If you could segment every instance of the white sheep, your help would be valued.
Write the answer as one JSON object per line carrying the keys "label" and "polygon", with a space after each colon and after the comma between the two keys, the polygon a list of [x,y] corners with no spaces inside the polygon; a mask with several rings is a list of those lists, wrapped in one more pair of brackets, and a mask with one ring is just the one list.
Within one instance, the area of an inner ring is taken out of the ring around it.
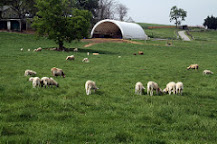
{"label": "white sheep", "polygon": [[94,81],[88,80],[87,82],[86,80],[85,86],[86,94],[89,95],[91,94],[91,89],[93,89],[95,93],[97,89],[99,89],[96,85]]}
{"label": "white sheep", "polygon": [[188,68],[187,66],[187,70],[192,69],[197,69],[198,70],[199,69],[199,65],[197,64],[191,64]]}
{"label": "white sheep", "polygon": [[87,58],[85,58],[81,61],[84,62],[88,63],[89,61],[89,59]]}
{"label": "white sheep", "polygon": [[28,49],[28,53],[29,52],[32,50]]}
{"label": "white sheep", "polygon": [[141,82],[137,82],[135,86],[135,94],[137,94],[142,95],[142,91],[145,89],[142,83]]}
{"label": "white sheep", "polygon": [[37,74],[35,71],[31,70],[27,70],[29,69],[25,70],[24,76],[28,76],[29,75],[33,76]]}
{"label": "white sheep", "polygon": [[34,49],[34,52],[37,52],[42,51],[42,48],[40,47],[36,49]]}
{"label": "white sheep", "polygon": [[63,76],[64,79],[65,77],[65,73],[64,75],[63,70],[55,67],[54,67],[52,68],[51,69],[52,75],[55,76]]}
{"label": "white sheep", "polygon": [[29,81],[32,81],[33,88],[37,87],[35,86],[40,86],[41,82],[39,77],[31,77],[30,76]]}
{"label": "white sheep", "polygon": [[151,94],[149,95],[152,96],[153,96],[153,90],[156,90],[156,94],[158,94],[163,91],[159,88],[159,87],[157,83],[152,81],[149,81],[147,84],[147,95]]}
{"label": "white sheep", "polygon": [[166,86],[166,88],[162,91],[165,93],[169,93],[170,96],[173,91],[173,94],[177,93],[176,92],[176,83],[174,82],[169,82]]}
{"label": "white sheep", "polygon": [[41,87],[45,86],[45,88],[50,86],[50,78],[46,77],[42,77],[41,80]]}
{"label": "white sheep", "polygon": [[75,59],[74,55],[70,55],[72,56],[67,56],[66,60],[75,60]]}
{"label": "white sheep", "polygon": [[20,51],[23,51],[25,49],[21,48]]}
{"label": "white sheep", "polygon": [[50,86],[55,85],[57,87],[59,87],[59,84],[52,78],[51,77],[49,82],[51,82],[49,84]]}
{"label": "white sheep", "polygon": [[203,73],[204,74],[208,75],[209,74],[213,74],[213,72],[209,70],[204,70]]}
{"label": "white sheep", "polygon": [[72,51],[77,52],[78,52],[78,48],[76,48]]}
{"label": "white sheep", "polygon": [[181,94],[181,96],[184,88],[184,86],[182,82],[177,82],[176,85],[176,92],[177,94]]}
{"label": "white sheep", "polygon": [[88,51],[87,53],[88,57],[90,54]]}

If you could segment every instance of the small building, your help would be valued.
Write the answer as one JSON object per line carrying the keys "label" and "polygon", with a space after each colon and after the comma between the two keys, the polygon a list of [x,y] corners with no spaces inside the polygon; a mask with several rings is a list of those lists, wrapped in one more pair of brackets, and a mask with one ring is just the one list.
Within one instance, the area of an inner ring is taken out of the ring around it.
{"label": "small building", "polygon": [[115,20],[105,19],[106,20],[99,21],[93,28],[91,32],[91,38],[113,38],[128,39],[132,39],[147,40],[148,38],[141,26],[135,23],[124,22]]}

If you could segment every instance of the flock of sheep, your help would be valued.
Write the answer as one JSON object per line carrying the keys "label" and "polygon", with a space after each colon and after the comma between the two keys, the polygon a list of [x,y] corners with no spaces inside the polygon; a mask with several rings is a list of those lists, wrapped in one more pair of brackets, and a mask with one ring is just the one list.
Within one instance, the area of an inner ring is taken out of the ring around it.
{"label": "flock of sheep", "polygon": [[[154,90],[155,90],[157,95],[161,93],[168,93],[170,96],[173,92],[173,94],[178,94],[182,95],[184,87],[184,84],[181,82],[176,82],[178,83],[173,82],[169,82],[166,86],[166,88],[162,90],[158,85],[157,83],[153,81],[149,81],[147,84],[147,95],[153,96]],[[42,77],[41,79],[38,77],[30,77],[29,80],[30,81],[32,82],[33,88],[38,87],[49,87],[54,86],[59,87],[59,84],[52,78],[46,77]],[[95,93],[97,89],[99,89],[94,81],[88,80],[87,82],[86,80],[85,86],[86,94],[89,95],[91,94],[91,90],[94,90]],[[55,67],[51,68],[52,75],[56,77],[57,76],[62,76],[64,79],[65,75],[63,71],[64,70]],[[137,82],[135,86],[135,94],[137,94],[142,95],[142,94],[145,89],[145,88],[141,82]],[[29,75],[31,76],[36,75],[36,72],[31,70],[26,70],[24,74],[24,76],[28,76]],[[199,69],[199,65],[197,64],[191,64],[188,68],[187,66],[187,70],[192,69],[198,70]],[[66,60],[75,60],[74,54],[66,57]],[[209,70],[205,70],[204,69],[203,74],[212,74],[214,73]],[[38,48],[34,50],[35,52],[42,51],[42,48],[38,47],[40,48]],[[85,58],[81,61],[84,62],[89,62],[89,58]],[[76,52],[79,50],[76,48],[75,47],[74,52]],[[93,55],[100,55],[97,53],[93,53]],[[23,51],[23,48],[21,48],[21,51]],[[87,52],[87,55],[89,55],[89,52]],[[118,56],[119,59],[122,56]],[[28,51],[30,51],[29,48]]]}

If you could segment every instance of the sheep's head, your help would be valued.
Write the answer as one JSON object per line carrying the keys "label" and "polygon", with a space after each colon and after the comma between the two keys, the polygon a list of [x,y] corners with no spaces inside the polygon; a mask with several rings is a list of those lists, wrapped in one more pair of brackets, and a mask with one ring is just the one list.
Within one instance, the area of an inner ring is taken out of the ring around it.
{"label": "sheep's head", "polygon": [[163,93],[168,93],[168,91],[166,87],[164,90],[163,88]]}
{"label": "sheep's head", "polygon": [[190,66],[186,68],[188,69],[186,70],[188,70],[192,67]]}
{"label": "sheep's head", "polygon": [[58,68],[54,67],[50,69],[52,70],[50,71],[53,71],[58,70],[56,69]]}
{"label": "sheep's head", "polygon": [[29,81],[33,81],[33,79],[35,78],[31,77],[30,76]]}

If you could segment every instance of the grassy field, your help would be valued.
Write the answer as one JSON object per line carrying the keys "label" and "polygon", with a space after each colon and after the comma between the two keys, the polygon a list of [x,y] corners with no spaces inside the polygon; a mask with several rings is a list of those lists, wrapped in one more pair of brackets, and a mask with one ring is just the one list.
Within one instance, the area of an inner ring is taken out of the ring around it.
{"label": "grassy field", "polygon": [[[88,48],[82,48],[87,43],[76,42],[69,44],[65,44],[67,48],[79,47],[79,52],[61,52],[44,50],[41,52],[32,52],[33,49],[40,47],[45,48],[57,47],[55,43],[49,40],[43,38],[38,40],[32,35],[9,33],[0,32],[0,37],[0,105],[0,143],[43,143],[62,143],[131,143],[164,144],[168,143],[185,144],[187,143],[192,144],[214,144],[217,140],[217,86],[216,75],[217,69],[216,60],[217,50],[217,41],[193,41],[189,42],[173,41],[173,46],[165,46],[165,41],[145,41],[143,45],[139,45],[122,43],[101,43]],[[169,95],[149,96],[145,93],[141,96],[134,94],[134,86],[136,82],[140,81],[145,85],[151,80],[157,82],[162,89],[171,81],[182,81],[184,84],[184,91],[183,96]],[[58,77],[54,79],[60,84],[60,88],[32,88],[32,85],[24,75],[25,69],[31,69],[37,72],[37,76],[41,77],[46,76],[52,77],[50,70],[53,66],[63,69],[66,74],[66,78]],[[94,80],[100,89],[94,94],[87,96],[84,88],[85,80]],[[190,70],[186,70],[187,66],[194,63],[199,63],[199,71]],[[203,69],[208,69],[214,72],[214,75],[206,76],[202,74]],[[72,54],[75,55],[75,61],[66,61],[65,57]],[[96,56],[87,56],[86,52],[98,52],[102,55]],[[90,58],[90,63],[83,63],[81,62],[84,57]],[[132,55],[139,51],[143,51],[145,55]],[[206,35],[211,35],[216,36],[217,32],[210,34],[207,31]],[[19,51],[21,47],[25,48],[23,52]],[[26,52],[29,47],[31,52]]]}

